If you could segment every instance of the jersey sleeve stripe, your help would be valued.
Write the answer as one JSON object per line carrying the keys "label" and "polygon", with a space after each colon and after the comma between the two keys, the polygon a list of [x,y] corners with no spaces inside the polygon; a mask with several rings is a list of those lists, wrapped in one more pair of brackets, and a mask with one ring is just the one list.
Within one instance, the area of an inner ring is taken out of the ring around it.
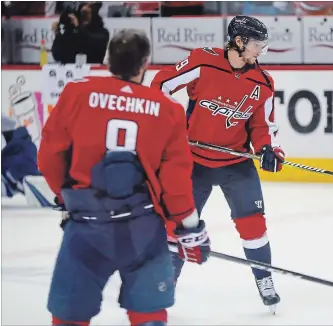
{"label": "jersey sleeve stripe", "polygon": [[196,79],[200,77],[200,73],[201,67],[197,67],[197,68],[190,70],[183,74],[177,76],[164,82],[162,85],[162,91],[165,93],[170,93],[180,85],[182,85],[187,84]]}
{"label": "jersey sleeve stripe", "polygon": [[275,139],[275,133],[277,132],[278,128],[278,127],[274,121],[270,121],[270,117],[273,110],[273,99],[274,101],[273,94],[272,96],[268,98],[265,102],[264,107],[265,117],[265,121],[268,127],[268,134],[269,134],[271,138],[271,142],[272,146],[278,146]]}

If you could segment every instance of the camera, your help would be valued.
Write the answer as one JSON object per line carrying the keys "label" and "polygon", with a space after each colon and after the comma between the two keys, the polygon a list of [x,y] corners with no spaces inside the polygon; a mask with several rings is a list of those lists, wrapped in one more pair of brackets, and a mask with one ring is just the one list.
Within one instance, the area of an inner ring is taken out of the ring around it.
{"label": "camera", "polygon": [[80,17],[80,12],[79,12],[73,8],[69,7],[67,7],[63,13],[60,16],[58,25],[57,30],[60,34],[71,33],[73,33],[74,32],[76,28],[73,23],[72,20],[69,15],[72,14],[74,14],[77,18],[79,21]]}

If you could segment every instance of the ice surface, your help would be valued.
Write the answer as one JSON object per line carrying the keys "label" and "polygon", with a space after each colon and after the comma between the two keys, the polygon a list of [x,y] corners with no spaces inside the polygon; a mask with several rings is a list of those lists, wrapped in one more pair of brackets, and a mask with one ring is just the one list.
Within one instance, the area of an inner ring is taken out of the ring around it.
{"label": "ice surface", "polygon": [[[169,310],[169,325],[333,325],[333,288],[282,275],[274,275],[276,287],[281,297],[276,316],[270,315],[267,308],[261,303],[250,269],[241,265],[212,258],[203,266],[186,264],[177,287],[175,306]],[[42,209],[30,209],[25,206],[24,198],[18,197],[11,200],[6,199],[2,200],[2,325],[50,325],[50,315],[46,308],[46,304],[51,274],[62,233],[59,227],[59,212]],[[333,185],[315,184],[263,183],[269,235],[273,252],[273,265],[324,278],[333,280],[333,247],[332,243],[333,223]],[[207,204],[203,216],[206,220],[212,243],[212,250],[244,257],[238,236],[229,217],[229,209],[221,192],[217,187]],[[104,293],[104,300],[101,313],[92,320],[92,325],[128,325],[125,312],[119,308],[117,301],[119,285],[119,279],[117,274],[108,284]]]}

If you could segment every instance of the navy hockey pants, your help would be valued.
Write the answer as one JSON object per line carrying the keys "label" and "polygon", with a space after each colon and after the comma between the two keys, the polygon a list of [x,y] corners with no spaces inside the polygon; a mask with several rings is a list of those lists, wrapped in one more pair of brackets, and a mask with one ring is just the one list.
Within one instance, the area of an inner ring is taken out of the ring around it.
{"label": "navy hockey pants", "polygon": [[102,292],[111,275],[118,270],[122,281],[119,298],[120,306],[125,309],[137,312],[152,312],[167,308],[174,304],[174,276],[166,239],[165,222],[153,212],[144,215],[130,220],[105,223],[98,223],[94,221],[87,221],[79,222],[71,220],[65,225],[63,239],[57,259],[53,275],[48,302],[48,309],[55,317],[68,321],[87,321],[99,313],[102,300]]}
{"label": "navy hockey pants", "polygon": [[231,210],[231,219],[249,216],[259,213],[264,214],[264,207],[263,198],[259,176],[252,160],[248,160],[232,165],[219,168],[211,168],[200,165],[195,162],[192,175],[193,184],[193,188],[195,204],[200,215],[205,204],[212,190],[213,186],[219,186],[224,194],[225,197]]}

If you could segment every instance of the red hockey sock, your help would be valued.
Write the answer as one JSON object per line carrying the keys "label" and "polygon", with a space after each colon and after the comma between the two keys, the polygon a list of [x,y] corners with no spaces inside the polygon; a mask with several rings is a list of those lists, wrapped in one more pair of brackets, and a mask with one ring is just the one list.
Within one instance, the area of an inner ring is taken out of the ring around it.
{"label": "red hockey sock", "polygon": [[234,219],[235,226],[239,234],[241,239],[245,240],[249,240],[258,239],[264,236],[267,230],[266,225],[266,220],[265,218],[262,214],[258,213],[251,216],[250,216],[239,218]]}
{"label": "red hockey sock", "polygon": [[73,326],[71,325],[80,326],[89,326],[90,322],[91,321],[83,321],[79,322],[71,321],[65,321],[58,318],[54,316],[52,316],[52,325],[64,325]]}
{"label": "red hockey sock", "polygon": [[131,325],[132,326],[138,325],[142,324],[146,322],[157,321],[167,322],[167,312],[165,309],[156,312],[146,313],[142,313],[131,311],[127,312]]}

